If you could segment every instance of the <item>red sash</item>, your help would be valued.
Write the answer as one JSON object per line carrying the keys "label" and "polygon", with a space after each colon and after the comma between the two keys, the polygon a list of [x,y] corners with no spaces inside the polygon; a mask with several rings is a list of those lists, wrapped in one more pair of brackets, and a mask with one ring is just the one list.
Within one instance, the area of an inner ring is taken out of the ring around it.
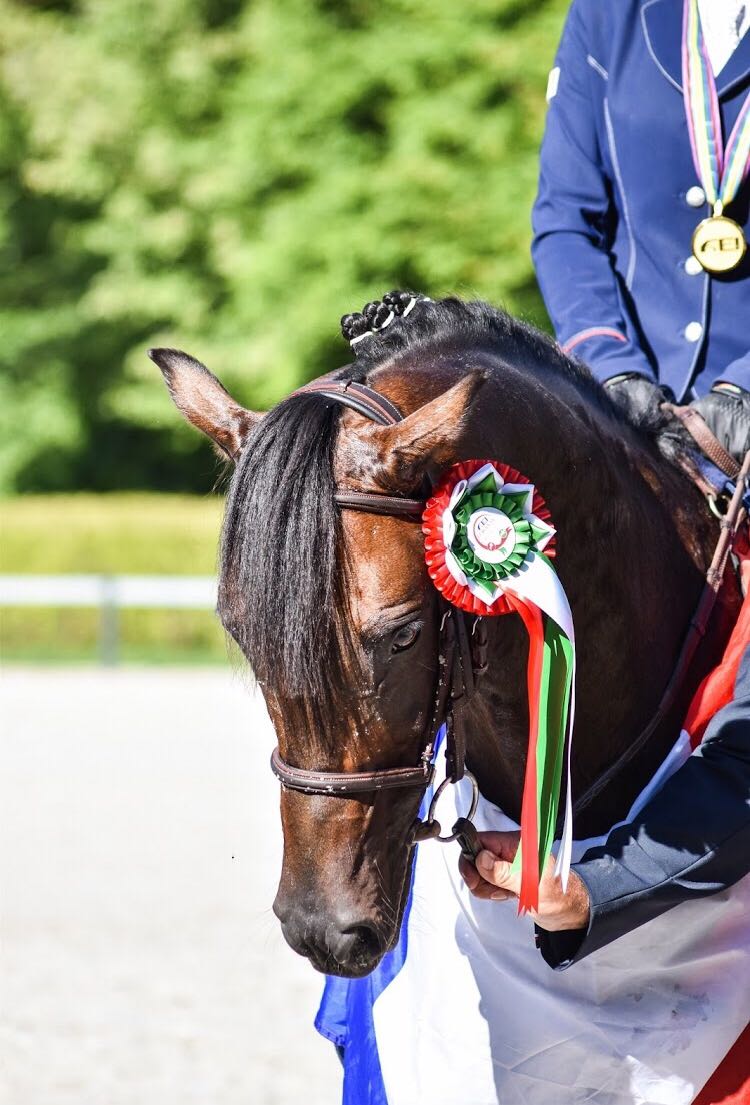
{"label": "red sash", "polygon": [[[731,635],[722,661],[701,683],[691,703],[684,726],[690,735],[693,749],[699,744],[710,720],[733,696],[735,682],[740,661],[745,650],[750,644],[750,588],[748,588],[738,620]],[[692,1105],[750,1105],[750,1025],[748,1025],[694,1101]],[[743,569],[750,568],[750,553],[741,556]]]}
{"label": "red sash", "polygon": [[750,1024],[742,1033],[715,1072],[694,1100],[693,1105],[750,1105]]}
{"label": "red sash", "polygon": [[[692,700],[683,726],[690,735],[692,748],[696,748],[701,742],[706,728],[712,717],[725,705],[732,700],[739,665],[744,651],[750,643],[750,586],[748,586],[744,601],[721,662],[701,682]],[[741,554],[741,573],[750,572],[750,550]]]}

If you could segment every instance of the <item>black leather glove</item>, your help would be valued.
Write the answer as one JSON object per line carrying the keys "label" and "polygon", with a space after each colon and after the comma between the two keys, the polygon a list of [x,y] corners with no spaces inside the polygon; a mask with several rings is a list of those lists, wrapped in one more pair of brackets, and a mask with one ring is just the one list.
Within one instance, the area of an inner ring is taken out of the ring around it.
{"label": "black leather glove", "polygon": [[708,394],[693,402],[691,406],[703,417],[711,431],[727,451],[741,464],[750,446],[750,392],[728,382],[718,382]]}
{"label": "black leather glove", "polygon": [[603,386],[614,403],[638,424],[644,424],[659,416],[659,408],[663,402],[675,400],[671,390],[635,372],[627,372],[608,379]]}

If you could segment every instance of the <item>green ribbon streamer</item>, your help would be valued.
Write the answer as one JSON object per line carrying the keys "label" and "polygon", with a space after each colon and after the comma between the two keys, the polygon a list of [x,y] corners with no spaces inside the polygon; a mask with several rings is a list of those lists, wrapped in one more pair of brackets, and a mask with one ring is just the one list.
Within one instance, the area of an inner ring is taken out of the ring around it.
{"label": "green ribbon streamer", "polygon": [[573,672],[573,645],[567,636],[551,618],[546,618],[543,660],[540,693],[540,729],[537,746],[537,806],[539,822],[539,870],[542,875],[553,845],[557,820]]}
{"label": "green ribbon streamer", "polygon": [[[573,674],[574,649],[571,641],[553,619],[545,616],[545,626],[542,667],[539,691],[539,725],[536,750],[537,780],[537,810],[540,878],[542,877],[553,846],[557,822]],[[520,845],[511,868],[516,874],[522,869],[522,850]]]}

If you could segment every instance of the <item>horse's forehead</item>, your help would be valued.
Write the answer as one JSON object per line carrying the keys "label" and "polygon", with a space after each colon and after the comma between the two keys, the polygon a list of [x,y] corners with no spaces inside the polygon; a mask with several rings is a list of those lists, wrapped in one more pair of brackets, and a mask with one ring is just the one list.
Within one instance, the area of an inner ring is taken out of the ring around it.
{"label": "horse's forehead", "polygon": [[[351,574],[352,594],[350,598],[355,623],[360,627],[370,623],[379,615],[391,611],[395,617],[403,609],[411,608],[423,597],[428,585],[421,528],[418,523],[388,516],[345,510],[342,515],[342,531]],[[422,363],[411,368],[402,360],[382,365],[366,382],[392,402],[406,417],[447,389],[461,373],[455,365],[430,366],[427,370]],[[348,408],[341,411],[341,427],[334,463],[334,475],[337,485],[354,490],[383,491],[376,478],[374,457],[364,432],[372,422]]]}
{"label": "horse's forehead", "polygon": [[367,626],[384,614],[395,616],[413,607],[423,594],[427,581],[421,530],[418,524],[383,515],[368,514],[351,510],[344,510],[342,516],[342,532],[350,573],[351,594],[350,599],[353,617],[358,627]]}

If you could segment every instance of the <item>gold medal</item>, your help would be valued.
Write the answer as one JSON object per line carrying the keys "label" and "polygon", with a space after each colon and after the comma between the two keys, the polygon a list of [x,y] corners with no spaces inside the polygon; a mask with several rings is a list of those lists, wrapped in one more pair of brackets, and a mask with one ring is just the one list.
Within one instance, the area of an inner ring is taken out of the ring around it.
{"label": "gold medal", "polygon": [[742,228],[733,220],[721,214],[716,214],[703,220],[697,227],[692,238],[692,250],[703,269],[711,273],[723,273],[735,268],[741,261],[745,254],[747,247]]}
{"label": "gold medal", "polygon": [[683,94],[690,141],[696,172],[706,199],[712,207],[712,215],[697,226],[692,238],[693,255],[705,271],[714,274],[729,272],[741,263],[747,249],[743,229],[733,220],[724,216],[724,209],[733,202],[750,169],[750,94],[745,98],[728,138],[724,141],[716,80],[705,44],[699,8],[699,0],[684,0],[682,47]]}

